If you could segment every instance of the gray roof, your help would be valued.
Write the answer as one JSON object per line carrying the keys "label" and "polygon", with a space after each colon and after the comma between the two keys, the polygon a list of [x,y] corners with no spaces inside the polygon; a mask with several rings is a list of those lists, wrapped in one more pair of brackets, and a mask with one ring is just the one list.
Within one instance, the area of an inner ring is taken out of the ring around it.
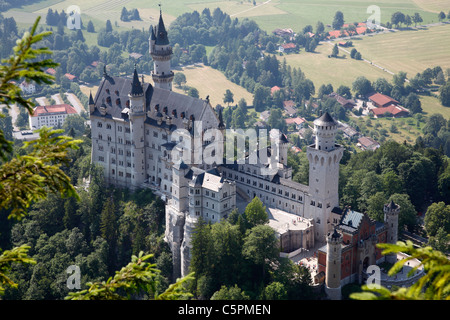
{"label": "gray roof", "polygon": [[[202,121],[204,130],[209,127],[218,128],[218,119],[213,110],[206,112],[208,108],[211,108],[210,104],[206,101],[171,91],[155,87],[148,83],[143,83],[142,88],[144,93],[146,117],[146,123],[156,126],[165,127],[172,131],[178,128],[185,128],[183,121],[189,120],[196,121],[194,120]],[[130,100],[128,95],[132,92],[132,79],[112,76],[106,74],[100,84],[94,100],[95,104],[95,108],[92,115],[101,117],[100,108],[103,104],[106,108],[106,118],[112,118],[127,119],[128,113],[126,109],[129,108]],[[163,123],[158,124],[158,116],[162,116]],[[137,71],[134,78],[138,80]],[[171,119],[170,124],[167,120]]]}
{"label": "gray roof", "polygon": [[167,31],[166,31],[162,16],[162,12],[160,15],[158,26],[155,35],[156,33],[156,40],[155,44],[158,45],[167,45],[169,44],[168,35]]}
{"label": "gray roof", "polygon": [[341,221],[341,224],[349,226],[357,229],[364,215],[361,213],[348,209],[344,214],[344,216]]}
{"label": "gray roof", "polygon": [[325,112],[323,115],[314,121],[314,124],[318,126],[337,126],[338,124],[328,112]]}

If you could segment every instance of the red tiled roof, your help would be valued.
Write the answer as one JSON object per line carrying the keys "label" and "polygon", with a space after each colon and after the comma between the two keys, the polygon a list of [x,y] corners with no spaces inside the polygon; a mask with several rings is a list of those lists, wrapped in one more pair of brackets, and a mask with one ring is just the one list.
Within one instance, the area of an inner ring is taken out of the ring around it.
{"label": "red tiled roof", "polygon": [[375,94],[369,97],[369,101],[370,99],[371,101],[379,106],[385,106],[388,104],[398,104],[399,102],[392,98],[388,96],[378,93]]}
{"label": "red tiled roof", "polygon": [[271,88],[271,94],[272,94],[277,91],[281,90],[281,88],[277,86],[275,86]]}
{"label": "red tiled roof", "polygon": [[72,80],[76,78],[77,77],[71,74],[67,73],[66,72],[65,77],[68,78],[70,80]]}
{"label": "red tiled roof", "polygon": [[375,108],[371,110],[374,115],[378,116],[383,115],[386,113],[392,114],[394,116],[398,115],[401,113],[409,114],[409,110],[403,107],[392,104],[388,106],[381,108]]}
{"label": "red tiled roof", "polygon": [[303,118],[298,117],[296,118],[291,118],[285,119],[285,121],[287,125],[292,124],[300,125],[301,124],[307,121]]}
{"label": "red tiled roof", "polygon": [[56,114],[54,113],[61,114],[77,114],[75,108],[70,105],[66,104],[62,104],[60,105],[40,106],[39,106],[34,109],[32,117],[42,116],[43,115]]}
{"label": "red tiled roof", "polygon": [[56,74],[56,70],[52,68],[48,68],[45,72],[51,75],[55,75]]}
{"label": "red tiled roof", "polygon": [[281,47],[283,47],[285,49],[295,49],[296,47],[297,46],[293,43],[285,43],[287,44],[282,44]]}

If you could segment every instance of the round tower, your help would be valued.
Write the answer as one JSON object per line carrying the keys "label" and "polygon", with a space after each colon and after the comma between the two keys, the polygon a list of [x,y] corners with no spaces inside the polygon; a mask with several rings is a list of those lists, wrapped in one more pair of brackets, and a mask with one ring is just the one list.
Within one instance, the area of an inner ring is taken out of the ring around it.
{"label": "round tower", "polygon": [[328,234],[327,239],[327,254],[326,269],[325,290],[328,296],[332,300],[341,300],[341,272],[342,236],[335,228],[333,232]]}
{"label": "round tower", "polygon": [[334,207],[339,207],[339,164],[344,152],[344,148],[336,144],[335,140],[338,126],[338,122],[333,119],[329,113],[325,112],[323,115],[314,121],[314,125],[315,143],[307,147],[307,153],[309,164],[309,185],[310,201],[311,205],[306,208],[305,217],[314,219],[316,223],[315,226],[315,238],[319,241],[326,241],[327,234],[332,231],[333,225],[332,226],[333,216],[332,211]]}
{"label": "round tower", "polygon": [[330,151],[335,149],[335,138],[337,133],[338,123],[332,118],[328,112],[325,112],[322,116],[314,121],[315,146],[316,149],[319,150]]}
{"label": "round tower", "polygon": [[[387,229],[386,242],[387,243],[395,244],[398,240],[398,219],[400,210],[400,206],[391,201],[389,204],[385,204],[383,209],[384,213],[384,218],[385,224]],[[391,263],[395,263],[396,259],[396,254],[392,255],[387,255],[386,260]]]}
{"label": "round tower", "polygon": [[144,133],[145,111],[145,96],[143,86],[140,81],[135,67],[131,89],[128,95],[130,102],[130,109],[129,113],[130,121],[130,130],[132,139],[132,143],[131,147],[133,168],[132,169],[132,187],[139,187],[145,182],[145,154],[144,150],[145,144],[144,139],[145,135]]}
{"label": "round tower", "polygon": [[172,48],[170,45],[167,32],[162,18],[162,12],[160,12],[159,24],[155,30],[151,27],[151,35],[149,41],[149,51],[153,59],[154,63],[154,68],[152,72],[152,78],[154,82],[154,86],[160,88],[168,90],[172,90],[172,83],[174,75],[171,69],[170,61],[172,57],[173,53]]}

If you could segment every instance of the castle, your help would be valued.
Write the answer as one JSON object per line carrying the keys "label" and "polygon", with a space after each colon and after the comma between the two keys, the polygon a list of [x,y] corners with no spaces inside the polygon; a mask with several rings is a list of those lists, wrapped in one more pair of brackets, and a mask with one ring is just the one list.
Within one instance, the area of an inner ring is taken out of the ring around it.
{"label": "castle", "polygon": [[[131,78],[110,76],[105,70],[95,98],[90,94],[89,105],[92,135],[92,162],[101,165],[104,169],[105,179],[109,184],[133,189],[149,188],[166,202],[166,224],[165,239],[173,252],[174,277],[186,275],[189,269],[192,231],[200,216],[208,222],[215,223],[227,218],[230,212],[240,204],[258,197],[268,209],[270,224],[276,231],[280,245],[280,251],[288,255],[303,249],[307,250],[325,244],[319,251],[319,266],[326,275],[325,285],[330,298],[339,298],[341,284],[360,277],[364,267],[381,259],[380,254],[375,247],[376,242],[396,242],[397,235],[398,213],[393,204],[386,215],[386,223],[381,224],[371,221],[366,215],[346,209],[339,209],[339,164],[345,148],[335,143],[338,124],[327,112],[314,121],[315,143],[306,149],[309,163],[309,184],[305,185],[292,181],[292,171],[287,165],[288,142],[284,134],[274,139],[270,147],[258,147],[255,162],[250,152],[232,162],[217,161],[214,155],[223,146],[225,127],[220,113],[216,114],[208,99],[200,99],[172,92],[173,73],[170,66],[172,51],[161,13],[157,28],[152,27],[148,48],[155,64],[152,73],[153,85],[140,78],[136,67]],[[209,154],[215,161],[192,161],[188,163],[184,159],[198,158],[198,154]],[[277,161],[266,164],[259,160],[261,154],[268,154]],[[221,134],[207,134],[211,131]]]}

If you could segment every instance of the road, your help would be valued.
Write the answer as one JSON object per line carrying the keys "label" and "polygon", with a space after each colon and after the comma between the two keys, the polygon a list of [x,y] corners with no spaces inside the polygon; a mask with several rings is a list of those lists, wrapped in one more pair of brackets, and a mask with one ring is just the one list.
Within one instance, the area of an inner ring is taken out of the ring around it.
{"label": "road", "polygon": [[82,111],[86,111],[85,110],[83,106],[79,100],[74,94],[70,93],[65,93],[65,94],[68,99],[70,103],[76,110],[78,114],[81,114]]}
{"label": "road", "polygon": [[247,9],[243,11],[233,14],[230,15],[230,17],[232,17],[240,14],[245,13],[249,11],[253,10],[259,7],[267,4],[271,2],[273,0],[269,0],[265,2],[264,2],[249,9]]}

